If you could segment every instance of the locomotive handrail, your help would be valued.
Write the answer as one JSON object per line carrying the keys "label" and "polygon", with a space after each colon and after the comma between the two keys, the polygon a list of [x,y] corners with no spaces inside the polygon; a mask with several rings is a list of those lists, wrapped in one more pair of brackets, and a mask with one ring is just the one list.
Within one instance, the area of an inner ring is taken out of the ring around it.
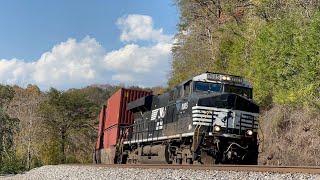
{"label": "locomotive handrail", "polygon": [[212,110],[212,120],[210,128],[207,129],[212,132],[213,130],[213,124],[215,120],[215,119],[214,115],[215,116],[214,112],[216,111]]}
{"label": "locomotive handrail", "polygon": [[[198,142],[200,132],[201,124],[200,125],[196,125],[194,132],[195,135],[195,133],[198,126],[197,140],[197,144]],[[206,113],[207,114],[203,115],[203,119],[204,119],[206,118],[204,117],[208,115],[210,111],[206,111]],[[195,142],[194,137],[194,134],[193,136],[193,150],[195,151],[194,147],[195,143],[194,142]]]}
{"label": "locomotive handrail", "polygon": [[242,129],[241,122],[242,124],[242,112],[240,115],[239,128],[239,135],[241,135]]}

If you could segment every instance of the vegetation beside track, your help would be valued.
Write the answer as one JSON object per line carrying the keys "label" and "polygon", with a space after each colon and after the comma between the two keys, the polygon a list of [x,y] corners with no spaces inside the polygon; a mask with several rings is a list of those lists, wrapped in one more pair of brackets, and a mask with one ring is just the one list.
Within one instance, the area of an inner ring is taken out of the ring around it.
{"label": "vegetation beside track", "polygon": [[[100,108],[110,96],[122,86],[100,85],[95,85],[80,89],[71,89],[67,91],[62,91],[52,88],[46,92],[42,92],[36,85],[30,85],[26,88],[22,88],[17,86],[4,86],[0,85],[0,168],[0,173],[16,173],[34,168],[42,165],[68,163],[91,163],[93,150],[97,137],[97,129],[99,121],[98,117]],[[153,90],[157,93],[164,88],[159,87],[147,90]],[[134,89],[139,87],[130,87]]]}
{"label": "vegetation beside track", "polygon": [[317,1],[291,0],[218,0],[176,0],[176,4],[179,8],[181,13],[179,25],[179,31],[176,35],[176,42],[173,48],[173,57],[172,68],[168,85],[173,86],[187,78],[206,71],[221,72],[231,74],[240,75],[252,82],[254,91],[254,99],[260,106],[262,111],[260,120],[261,130],[260,135],[261,143],[260,164],[289,165],[320,165],[320,146],[319,142],[320,138],[320,92],[320,47],[320,5]]}

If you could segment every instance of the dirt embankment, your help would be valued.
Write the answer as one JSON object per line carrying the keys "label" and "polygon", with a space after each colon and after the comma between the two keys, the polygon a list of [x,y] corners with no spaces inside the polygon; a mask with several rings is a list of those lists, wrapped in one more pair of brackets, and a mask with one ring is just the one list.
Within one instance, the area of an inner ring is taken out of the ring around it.
{"label": "dirt embankment", "polygon": [[259,164],[266,165],[284,165],[305,166],[307,165],[320,166],[320,113],[306,109],[301,109],[275,106],[261,115],[260,120],[260,127],[261,125],[260,137],[261,141],[260,148]]}

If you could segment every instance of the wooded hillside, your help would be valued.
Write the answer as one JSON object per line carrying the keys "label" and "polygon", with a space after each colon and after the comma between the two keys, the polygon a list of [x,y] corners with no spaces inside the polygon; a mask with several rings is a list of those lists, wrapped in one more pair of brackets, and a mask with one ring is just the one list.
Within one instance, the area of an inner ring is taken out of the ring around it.
{"label": "wooded hillside", "polygon": [[260,123],[262,130],[260,134],[261,144],[260,164],[310,165],[320,165],[320,144],[315,142],[320,142],[320,30],[320,2],[313,0],[176,0],[176,4],[181,13],[179,25],[179,31],[176,35],[176,42],[173,49],[173,57],[172,68],[169,81],[169,86],[173,86],[185,79],[206,71],[220,72],[243,76],[254,84],[254,99],[262,108]]}
{"label": "wooded hillside", "polygon": [[[43,93],[36,85],[28,85],[26,89],[16,86],[6,86],[0,85],[0,173],[12,173],[19,172],[43,165],[67,163],[92,163],[92,155],[97,138],[97,131],[99,120],[99,114],[101,106],[106,103],[106,100],[120,88],[124,86],[98,85],[94,85],[81,89],[71,89],[67,91],[61,91],[53,88]],[[154,88],[145,90],[161,91],[163,87],[156,87]],[[142,88],[136,87],[126,87],[133,89]]]}

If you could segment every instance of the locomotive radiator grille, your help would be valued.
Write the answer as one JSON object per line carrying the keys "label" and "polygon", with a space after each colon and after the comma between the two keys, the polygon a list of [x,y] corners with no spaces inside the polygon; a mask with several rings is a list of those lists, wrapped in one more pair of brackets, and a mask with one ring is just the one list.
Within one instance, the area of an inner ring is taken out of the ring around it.
{"label": "locomotive radiator grille", "polygon": [[257,131],[258,127],[258,120],[257,116],[254,116],[249,114],[241,113],[239,118],[239,123],[235,126],[239,129],[240,127],[242,131],[243,130],[251,129],[255,132]]}

